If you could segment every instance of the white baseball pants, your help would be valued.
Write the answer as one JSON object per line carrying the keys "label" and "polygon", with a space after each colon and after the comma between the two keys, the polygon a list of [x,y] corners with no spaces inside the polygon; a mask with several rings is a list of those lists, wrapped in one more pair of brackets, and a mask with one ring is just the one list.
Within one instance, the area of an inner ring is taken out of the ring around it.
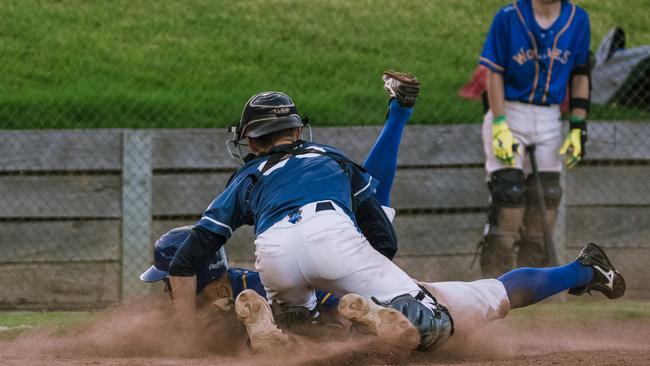
{"label": "white baseball pants", "polygon": [[520,154],[515,154],[515,166],[508,166],[495,156],[492,146],[492,122],[493,118],[491,110],[485,114],[482,128],[482,132],[486,161],[485,166],[488,175],[497,170],[507,168],[520,168],[527,176],[532,170],[529,159],[525,157],[526,146],[536,144],[535,154],[539,171],[552,172],[558,172],[562,170],[559,152],[562,142],[562,124],[560,119],[561,115],[559,105],[541,106],[516,102],[505,102],[505,112],[508,125],[519,147]]}
{"label": "white baseball pants", "polygon": [[282,304],[307,307],[312,310],[316,305],[315,288],[331,291],[339,297],[348,293],[356,293],[367,298],[373,296],[384,303],[399,295],[406,294],[417,295],[421,290],[415,281],[395,264],[374,249],[348,216],[332,202],[333,210],[315,212],[316,202],[301,207],[301,219],[294,224],[286,217],[258,236],[255,241],[256,249],[256,268],[266,289],[269,300],[275,300]]}

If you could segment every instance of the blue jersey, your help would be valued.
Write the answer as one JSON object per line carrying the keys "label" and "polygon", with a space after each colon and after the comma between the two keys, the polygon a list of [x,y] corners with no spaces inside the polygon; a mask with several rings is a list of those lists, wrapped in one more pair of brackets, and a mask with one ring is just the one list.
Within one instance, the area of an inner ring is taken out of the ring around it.
{"label": "blue jersey", "polygon": [[[266,299],[266,292],[262,283],[258,272],[241,268],[232,267],[228,269],[228,274],[233,292],[233,298],[236,298],[245,289],[251,289]],[[326,311],[334,309],[338,306],[339,299],[330,292],[317,289],[316,290],[317,303],[321,310]]]}
{"label": "blue jersey", "polygon": [[531,0],[518,0],[512,4],[504,7],[495,15],[480,58],[480,63],[495,72],[503,74],[506,100],[546,105],[563,103],[571,72],[575,67],[587,65],[589,60],[590,34],[590,26],[588,16],[585,11],[569,1],[562,1],[560,14],[556,21],[547,29],[541,28],[535,19]]}
{"label": "blue jersey", "polygon": [[[362,202],[373,195],[379,182],[352,163],[340,152],[333,147],[312,143],[304,142],[291,147],[295,151],[314,151],[314,153],[303,153],[299,155],[291,155],[273,164],[268,161],[272,154],[250,160],[234,175],[224,192],[215,199],[204,213],[197,225],[229,239],[234,230],[244,224],[254,225],[256,236],[260,234],[293,211],[309,203],[327,200],[333,201],[347,213],[354,222],[353,205],[353,197],[356,202]],[[268,162],[271,168],[265,167]],[[332,156],[323,155],[324,152]]]}

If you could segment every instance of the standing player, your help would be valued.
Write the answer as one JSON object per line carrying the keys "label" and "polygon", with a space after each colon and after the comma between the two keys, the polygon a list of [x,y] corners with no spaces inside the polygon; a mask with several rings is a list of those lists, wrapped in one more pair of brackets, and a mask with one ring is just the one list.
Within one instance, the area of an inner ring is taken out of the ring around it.
{"label": "standing player", "polygon": [[[491,201],[486,235],[482,243],[481,264],[484,276],[495,277],[513,268],[514,246],[518,246],[516,266],[542,266],[548,263],[547,252],[543,238],[543,224],[535,188],[537,183],[530,171],[530,161],[525,159],[525,147],[536,144],[536,154],[541,184],[544,193],[546,209],[544,216],[551,229],[554,225],[562,192],[559,178],[561,170],[560,154],[565,155],[565,163],[570,168],[576,165],[584,155],[587,137],[586,118],[589,107],[589,58],[590,28],[588,16],[585,11],[569,1],[551,0],[518,0],[504,7],[494,17],[480,60],[490,70],[488,78],[488,97],[490,109],[485,116],[483,124],[483,138]],[[568,84],[570,95],[570,131],[563,146],[561,135],[560,106],[565,96]]]}
{"label": "standing player", "polygon": [[[234,176],[224,192],[211,203],[173,258],[169,269],[171,289],[180,317],[193,319],[196,274],[240,225],[249,224],[255,225],[256,266],[270,300],[285,307],[303,307],[312,312],[317,308],[316,288],[331,289],[335,295],[343,296],[338,308],[343,315],[379,333],[410,340],[424,349],[444,342],[451,333],[451,320],[447,310],[439,304],[401,269],[369,244],[368,240],[394,242],[394,231],[374,193],[379,182],[333,147],[299,140],[303,124],[291,99],[281,92],[265,92],[254,95],[247,103],[235,132],[234,146],[238,151],[245,139],[252,154]],[[385,74],[385,84],[402,108],[411,108],[419,89],[419,82],[408,75],[390,72]],[[236,307],[240,316],[251,320],[265,305],[265,301],[252,291],[244,291],[239,295]],[[266,335],[256,321],[245,322],[250,333]],[[385,306],[371,313],[371,297]]]}

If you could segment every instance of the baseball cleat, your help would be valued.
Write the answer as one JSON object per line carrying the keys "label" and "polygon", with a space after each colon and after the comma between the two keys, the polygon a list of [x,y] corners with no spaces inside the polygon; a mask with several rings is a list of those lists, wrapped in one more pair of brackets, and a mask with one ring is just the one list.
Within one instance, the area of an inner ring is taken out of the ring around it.
{"label": "baseball cleat", "polygon": [[241,292],[237,297],[235,301],[235,309],[236,313],[245,326],[250,340],[251,348],[255,351],[267,352],[276,349],[289,345],[289,338],[275,325],[270,307],[265,299],[252,290],[248,289]]}
{"label": "baseball cleat", "polygon": [[576,259],[581,264],[592,267],[594,275],[591,283],[585,286],[569,289],[569,293],[573,295],[579,296],[587,292],[594,290],[601,292],[610,299],[615,299],[620,297],[624,294],[626,286],[623,278],[620,273],[616,270],[602,249],[597,245],[593,243],[588,243],[582,250]]}
{"label": "baseball cleat", "polygon": [[396,98],[401,106],[407,108],[412,108],[416,101],[420,88],[420,83],[416,77],[409,73],[398,72],[390,70],[383,73],[382,78],[384,82],[384,88],[390,98]]}
{"label": "baseball cleat", "polygon": [[339,315],[355,324],[364,331],[376,335],[382,341],[392,344],[408,344],[412,350],[418,347],[420,336],[418,331],[403,314],[396,310],[381,306],[357,294],[350,293],[342,297],[338,306]]}

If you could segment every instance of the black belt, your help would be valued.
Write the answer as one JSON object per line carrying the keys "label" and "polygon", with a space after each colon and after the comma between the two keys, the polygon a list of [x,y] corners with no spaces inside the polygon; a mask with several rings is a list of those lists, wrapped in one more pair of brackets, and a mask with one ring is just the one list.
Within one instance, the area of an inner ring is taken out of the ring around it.
{"label": "black belt", "polygon": [[315,212],[317,212],[329,210],[335,210],[335,208],[331,201],[325,201],[323,202],[318,202],[316,206]]}
{"label": "black belt", "polygon": [[517,100],[517,102],[524,103],[524,104],[528,104],[540,106],[550,107],[552,105],[551,103],[547,103],[533,102],[526,100]]}

